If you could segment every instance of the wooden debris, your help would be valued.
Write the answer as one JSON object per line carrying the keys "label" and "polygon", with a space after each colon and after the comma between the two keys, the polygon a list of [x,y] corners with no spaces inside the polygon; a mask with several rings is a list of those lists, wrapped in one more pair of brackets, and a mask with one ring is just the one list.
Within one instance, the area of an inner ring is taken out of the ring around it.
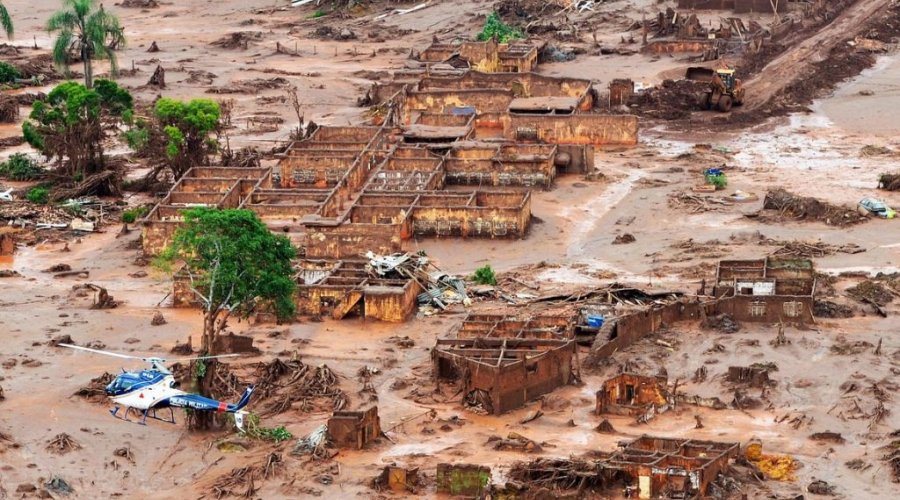
{"label": "wooden debris", "polygon": [[61,455],[66,454],[72,451],[77,450],[82,448],[82,446],[70,436],[65,433],[60,433],[48,442],[45,448],[50,452]]}

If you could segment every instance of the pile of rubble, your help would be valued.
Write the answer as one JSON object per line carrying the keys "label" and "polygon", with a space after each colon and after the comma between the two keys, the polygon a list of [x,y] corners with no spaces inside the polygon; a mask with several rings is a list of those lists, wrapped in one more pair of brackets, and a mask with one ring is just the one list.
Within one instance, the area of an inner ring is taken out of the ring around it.
{"label": "pile of rubble", "polygon": [[449,305],[460,303],[466,306],[471,305],[471,300],[467,294],[464,280],[446,273],[435,267],[426,255],[408,253],[387,255],[377,255],[370,251],[365,255],[369,261],[366,269],[371,276],[384,279],[410,279],[418,283],[424,291],[417,298],[420,312],[427,316],[447,309]]}
{"label": "pile of rubble", "polygon": [[820,221],[830,225],[842,226],[860,223],[869,219],[850,208],[838,206],[810,197],[802,197],[789,192],[783,189],[768,191],[765,197],[763,209],[777,211],[779,216],[785,216],[799,220],[812,221]]}

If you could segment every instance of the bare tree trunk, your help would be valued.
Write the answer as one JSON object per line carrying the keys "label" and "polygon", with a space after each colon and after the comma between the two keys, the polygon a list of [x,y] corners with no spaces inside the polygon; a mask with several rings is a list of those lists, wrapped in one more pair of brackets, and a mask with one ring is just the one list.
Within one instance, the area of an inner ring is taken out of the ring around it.
{"label": "bare tree trunk", "polygon": [[92,65],[90,56],[90,52],[87,46],[83,44],[81,54],[83,61],[84,69],[85,75],[84,73],[85,86],[90,90],[93,86],[93,82]]}

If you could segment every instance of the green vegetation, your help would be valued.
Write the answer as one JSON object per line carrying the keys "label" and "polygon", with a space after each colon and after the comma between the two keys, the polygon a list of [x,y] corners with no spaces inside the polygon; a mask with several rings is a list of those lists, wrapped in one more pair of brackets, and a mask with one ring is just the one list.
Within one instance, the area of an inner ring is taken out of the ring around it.
{"label": "green vegetation", "polygon": [[105,170],[103,146],[109,132],[122,124],[131,122],[133,102],[132,96],[114,82],[100,79],[96,81],[95,87],[90,89],[76,82],[65,82],[52,89],[45,101],[35,101],[28,119],[23,125],[23,133],[26,141],[49,159],[56,159],[59,165],[55,172],[67,181],[77,180]]}
{"label": "green vegetation", "polygon": [[[260,419],[256,413],[250,412],[245,416],[244,423],[245,429],[243,433],[250,438],[271,441],[278,443],[292,439],[293,437],[292,433],[283,426],[272,428],[263,427],[259,425]],[[231,421],[233,421],[233,416],[229,415]]]}
{"label": "green vegetation", "polygon": [[7,161],[0,163],[0,176],[15,181],[24,181],[37,179],[43,176],[45,172],[32,158],[22,153],[15,153],[8,158]]}
{"label": "green vegetation", "polygon": [[200,302],[204,312],[204,323],[200,351],[212,354],[218,337],[232,314],[246,318],[260,307],[271,307],[279,320],[291,319],[295,312],[293,297],[295,286],[291,261],[295,256],[295,250],[286,236],[273,234],[251,210],[193,208],[183,211],[184,223],[176,232],[169,247],[160,255],[155,264],[162,269],[170,269],[174,261],[183,261],[192,281],[192,287]]}
{"label": "green vegetation", "polygon": [[145,216],[149,210],[147,206],[139,206],[141,207],[136,207],[123,211],[122,218],[123,223],[134,223],[136,220]]}
{"label": "green vegetation", "polygon": [[311,19],[315,19],[323,17],[327,15],[325,11],[321,9],[318,9],[312,13],[309,17]]}
{"label": "green vegetation", "polygon": [[477,35],[477,40],[482,41],[486,41],[495,38],[501,43],[507,43],[512,40],[522,39],[526,36],[520,29],[509,25],[503,22],[496,11],[487,16],[483,30]]}
{"label": "green vegetation", "polygon": [[165,98],[157,100],[149,120],[138,120],[134,127],[124,134],[126,142],[138,153],[149,158],[163,158],[164,162],[148,176],[155,177],[162,168],[169,168],[176,180],[192,167],[209,164],[209,156],[215,153],[219,146],[217,137],[224,127],[222,121],[223,114],[220,105],[213,100],[201,98],[186,102]]}
{"label": "green vegetation", "polygon": [[472,278],[476,283],[486,285],[495,285],[497,284],[495,272],[490,265],[486,265],[482,267],[477,269],[474,274]]}
{"label": "green vegetation", "polygon": [[76,50],[84,65],[84,84],[89,90],[93,85],[93,73],[92,60],[97,59],[108,59],[111,66],[111,72],[114,76],[118,69],[115,49],[124,47],[126,43],[123,30],[116,16],[106,11],[101,3],[98,7],[97,0],[62,0],[62,10],[55,12],[48,21],[46,27],[49,32],[57,32],[57,37],[53,45],[52,52],[54,62],[67,71],[71,59],[70,50]]}
{"label": "green vegetation", "polygon": [[14,34],[14,28],[12,20],[4,4],[0,1],[0,26],[5,32],[8,38],[12,38]]}
{"label": "green vegetation", "polygon": [[727,178],[724,174],[713,175],[711,174],[706,174],[705,177],[707,183],[714,186],[717,190],[719,189],[723,189],[728,185]]}
{"label": "green vegetation", "polygon": [[30,202],[38,204],[47,204],[49,201],[49,189],[45,187],[33,187],[27,192],[26,197]]}
{"label": "green vegetation", "polygon": [[0,83],[10,83],[21,77],[20,72],[13,66],[5,62],[0,62]]}

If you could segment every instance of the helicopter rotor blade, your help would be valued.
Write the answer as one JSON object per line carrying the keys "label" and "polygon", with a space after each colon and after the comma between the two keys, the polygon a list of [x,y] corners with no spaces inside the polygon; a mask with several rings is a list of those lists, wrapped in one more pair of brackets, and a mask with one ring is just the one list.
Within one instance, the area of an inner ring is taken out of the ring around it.
{"label": "helicopter rotor blade", "polygon": [[239,357],[243,355],[239,354],[226,354],[224,355],[219,355],[203,356],[180,358],[166,358],[166,362],[176,362],[194,360],[209,359],[220,358]]}
{"label": "helicopter rotor blade", "polygon": [[106,351],[85,347],[69,344],[61,343],[57,346],[67,347],[72,349],[85,351],[109,356],[113,357],[117,357],[127,359],[134,359],[141,360],[144,358],[129,355]]}

